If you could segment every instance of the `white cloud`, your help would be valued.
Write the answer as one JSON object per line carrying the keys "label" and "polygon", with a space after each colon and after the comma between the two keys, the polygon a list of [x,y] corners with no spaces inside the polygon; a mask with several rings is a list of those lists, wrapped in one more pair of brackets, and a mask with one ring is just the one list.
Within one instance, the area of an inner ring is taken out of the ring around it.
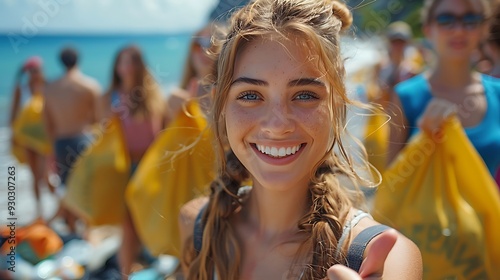
{"label": "white cloud", "polygon": [[218,2],[217,0],[149,0],[145,1],[135,0],[9,0],[0,0],[0,33],[12,32],[22,35],[27,32],[35,31],[35,33],[93,33],[158,32],[173,32],[192,31],[202,26],[206,22],[210,12]]}

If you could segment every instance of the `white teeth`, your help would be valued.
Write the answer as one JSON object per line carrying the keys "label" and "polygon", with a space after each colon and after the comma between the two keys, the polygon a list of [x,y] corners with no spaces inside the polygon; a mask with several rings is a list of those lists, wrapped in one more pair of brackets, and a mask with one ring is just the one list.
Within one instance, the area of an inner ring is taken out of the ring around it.
{"label": "white teeth", "polygon": [[270,155],[270,156],[278,158],[284,157],[295,154],[300,149],[302,145],[300,145],[292,147],[271,147],[259,145],[256,145],[257,149],[264,154]]}

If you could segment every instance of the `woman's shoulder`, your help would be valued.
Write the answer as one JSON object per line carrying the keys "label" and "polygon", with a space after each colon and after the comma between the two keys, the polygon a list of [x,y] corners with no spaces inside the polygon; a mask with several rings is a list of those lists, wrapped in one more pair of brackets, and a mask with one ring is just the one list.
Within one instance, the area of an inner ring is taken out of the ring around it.
{"label": "woman's shoulder", "polygon": [[408,94],[412,95],[416,92],[421,92],[419,91],[425,90],[427,83],[424,74],[419,74],[417,75],[412,77],[404,81],[399,83],[395,86],[394,91],[400,95],[408,95]]}
{"label": "woman's shoulder", "polygon": [[195,221],[198,215],[201,210],[208,202],[208,197],[201,197],[192,200],[188,202],[182,206],[179,212],[179,225],[182,235],[186,238],[192,235],[194,228]]}

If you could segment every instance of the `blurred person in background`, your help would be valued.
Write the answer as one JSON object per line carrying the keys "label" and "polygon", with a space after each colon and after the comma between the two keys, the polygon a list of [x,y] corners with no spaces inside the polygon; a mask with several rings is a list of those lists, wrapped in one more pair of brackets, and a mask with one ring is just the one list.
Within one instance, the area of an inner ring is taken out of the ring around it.
{"label": "blurred person in background", "polygon": [[[125,140],[131,162],[131,178],[142,157],[157,135],[164,128],[165,116],[165,103],[162,97],[159,86],[147,69],[140,49],[135,46],[127,46],[119,51],[116,57],[113,68],[111,86],[102,97],[100,113],[100,118],[108,118],[114,115],[118,116],[122,125]],[[122,224],[123,238],[118,254],[120,268],[124,279],[128,279],[128,275],[132,272],[134,264],[140,255],[142,247],[130,214],[127,210]]]}
{"label": "blurred person in background", "polygon": [[391,130],[388,162],[392,161],[399,152],[406,144],[409,138],[419,130],[438,136],[443,122],[452,114],[456,114],[461,122],[469,139],[483,159],[491,174],[494,174],[500,165],[500,101],[500,95],[490,87],[495,83],[499,83],[496,79],[479,73],[472,70],[471,59],[483,36],[486,26],[486,20],[491,12],[490,2],[485,0],[478,1],[464,0],[425,0],[422,15],[424,34],[432,45],[436,55],[436,63],[431,69],[396,86],[393,101],[396,106],[402,109],[402,113],[392,115],[395,125]]}
{"label": "blurred person in background", "polygon": [[60,53],[60,61],[66,70],[63,76],[47,85],[46,90],[46,103],[44,113],[47,131],[53,144],[56,157],[56,165],[62,185],[64,186],[69,172],[78,156],[92,141],[86,134],[90,126],[97,121],[97,103],[101,90],[100,86],[96,80],[83,74],[78,67],[78,54],[76,50],[72,48],[64,48]]}
{"label": "blurred person in background", "polygon": [[174,90],[169,97],[167,101],[167,123],[169,123],[178,116],[184,104],[190,100],[198,97],[200,102],[202,103],[202,107],[206,107],[207,98],[203,98],[207,91],[203,86],[203,82],[212,71],[213,63],[213,59],[209,55],[209,49],[211,46],[211,38],[213,26],[210,24],[195,33],[191,42],[187,59],[185,63],[183,75],[178,89]]}
{"label": "blurred person in background", "polygon": [[[142,162],[137,175],[134,180],[127,188],[127,202],[130,212],[139,232],[139,237],[148,240],[148,246],[153,247],[155,251],[167,250],[163,253],[179,256],[180,243],[179,230],[176,222],[181,206],[192,199],[198,194],[205,191],[205,187],[213,180],[215,159],[211,139],[212,135],[205,118],[211,98],[208,94],[209,90],[206,80],[213,70],[214,62],[212,54],[213,50],[211,38],[215,29],[214,23],[210,23],[193,34],[179,87],[171,93],[167,101],[168,123],[165,130],[163,130]],[[190,147],[189,150],[180,149],[178,157],[170,157],[166,155],[166,151],[179,150],[180,147]],[[162,235],[147,232],[153,229]],[[161,217],[162,224],[158,225],[157,217]],[[154,241],[158,237],[162,241]],[[180,273],[178,266],[176,273]]]}
{"label": "blurred person in background", "polygon": [[[497,3],[492,16],[489,23],[489,28],[488,32],[487,39],[484,45],[484,49],[490,59],[492,63],[492,66],[488,74],[496,78],[500,78],[500,3]],[[498,169],[496,175],[496,182],[500,187],[500,169]]]}
{"label": "blurred person in background", "polygon": [[[36,201],[36,212],[37,218],[42,218],[43,213],[41,203],[40,192],[42,183],[46,183],[52,192],[54,187],[48,181],[47,151],[44,147],[48,145],[46,136],[43,130],[43,120],[41,115],[44,99],[44,89],[46,82],[42,68],[42,58],[35,56],[30,58],[23,64],[16,77],[15,89],[13,93],[10,118],[9,122],[12,130],[11,147],[14,154],[19,162],[28,164],[32,176],[33,188]],[[27,75],[27,81],[24,85],[22,79]],[[31,131],[28,136],[23,132],[27,130]]]}
{"label": "blurred person in background", "polygon": [[[76,50],[68,47],[61,50],[59,57],[60,61],[64,68],[65,72],[62,77],[48,84],[46,88],[46,102],[44,110],[44,117],[47,133],[54,148],[56,163],[56,167],[60,180],[60,192],[64,192],[68,175],[78,157],[92,142],[92,140],[88,133],[90,126],[97,121],[97,104],[101,89],[97,81],[83,74],[78,67],[78,62],[79,58]],[[69,211],[61,204],[55,217],[61,216],[64,218],[71,233],[76,233],[76,216]]]}
{"label": "blurred person in background", "polygon": [[[390,93],[395,85],[416,75],[420,72],[423,65],[423,60],[422,56],[418,54],[418,50],[415,48],[410,49],[412,42],[413,34],[410,26],[405,22],[401,21],[397,21],[390,24],[387,28],[386,37],[388,42],[387,51],[387,60],[382,62],[380,68],[379,79],[380,87],[384,93]],[[411,54],[410,51],[414,51]]]}
{"label": "blurred person in background", "polygon": [[[369,80],[365,85],[367,102],[377,104],[377,108],[385,111],[392,110],[390,100],[395,85],[414,76],[420,72],[424,64],[424,57],[412,42],[413,36],[410,26],[406,23],[401,21],[397,21],[390,24],[387,28],[385,35],[387,43],[386,54],[384,54],[385,59],[374,65],[373,70],[368,76]],[[374,178],[378,177],[377,173],[384,173],[387,160],[387,154],[389,134],[389,120],[384,112],[380,112],[374,111],[368,115],[365,129],[364,144],[368,155],[369,161],[376,170],[371,171]]]}

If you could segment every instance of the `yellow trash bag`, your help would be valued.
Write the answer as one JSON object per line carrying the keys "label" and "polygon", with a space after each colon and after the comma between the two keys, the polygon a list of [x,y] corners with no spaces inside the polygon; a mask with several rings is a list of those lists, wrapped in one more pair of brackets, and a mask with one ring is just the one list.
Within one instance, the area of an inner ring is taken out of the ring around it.
{"label": "yellow trash bag", "polygon": [[[369,116],[366,124],[365,131],[364,145],[367,152],[368,160],[373,166],[375,168],[382,174],[386,167],[388,149],[389,135],[389,130],[388,115],[381,113],[374,113]],[[380,177],[373,174],[374,178]]]}
{"label": "yellow trash bag", "polygon": [[19,146],[29,148],[41,154],[48,154],[52,152],[52,146],[44,127],[43,118],[43,113],[44,99],[42,94],[34,94],[28,102],[22,109],[18,117],[14,120],[13,127],[13,137],[16,144],[11,149],[14,156],[23,163],[25,160],[23,153],[19,151]]}
{"label": "yellow trash bag", "polygon": [[93,134],[96,138],[94,143],[77,159],[68,177],[67,184],[67,191],[63,200],[66,206],[85,219],[91,225],[118,224],[123,222],[125,206],[124,201],[124,195],[125,189],[130,177],[130,160],[120,120],[116,116],[111,118],[107,124],[103,124],[99,126],[98,131],[94,131]]}
{"label": "yellow trash bag", "polygon": [[205,194],[206,189],[215,176],[215,156],[212,143],[212,135],[197,101],[191,101],[169,126],[160,134],[141,160],[139,165],[126,190],[126,202],[138,234],[143,243],[153,255],[164,254],[180,256],[180,240],[178,224],[178,216],[180,208],[185,203],[201,194]]}
{"label": "yellow trash bag", "polygon": [[414,241],[421,250],[424,264],[424,279],[500,279],[500,240],[497,236],[500,232],[500,195],[494,181],[487,168],[475,149],[469,141],[456,117],[452,117],[443,127],[444,137],[437,141],[425,133],[419,133],[407,145],[384,175],[383,182],[375,196],[373,215],[378,221],[392,226]]}
{"label": "yellow trash bag", "polygon": [[[367,154],[369,162],[381,173],[383,173],[386,167],[388,148],[390,130],[389,129],[389,116],[386,114],[381,106],[377,106],[374,111],[369,114],[364,133],[364,144]],[[379,94],[384,94],[379,87],[372,83],[367,86],[367,93],[368,101],[373,103]],[[372,172],[373,178],[376,179],[380,177]]]}

